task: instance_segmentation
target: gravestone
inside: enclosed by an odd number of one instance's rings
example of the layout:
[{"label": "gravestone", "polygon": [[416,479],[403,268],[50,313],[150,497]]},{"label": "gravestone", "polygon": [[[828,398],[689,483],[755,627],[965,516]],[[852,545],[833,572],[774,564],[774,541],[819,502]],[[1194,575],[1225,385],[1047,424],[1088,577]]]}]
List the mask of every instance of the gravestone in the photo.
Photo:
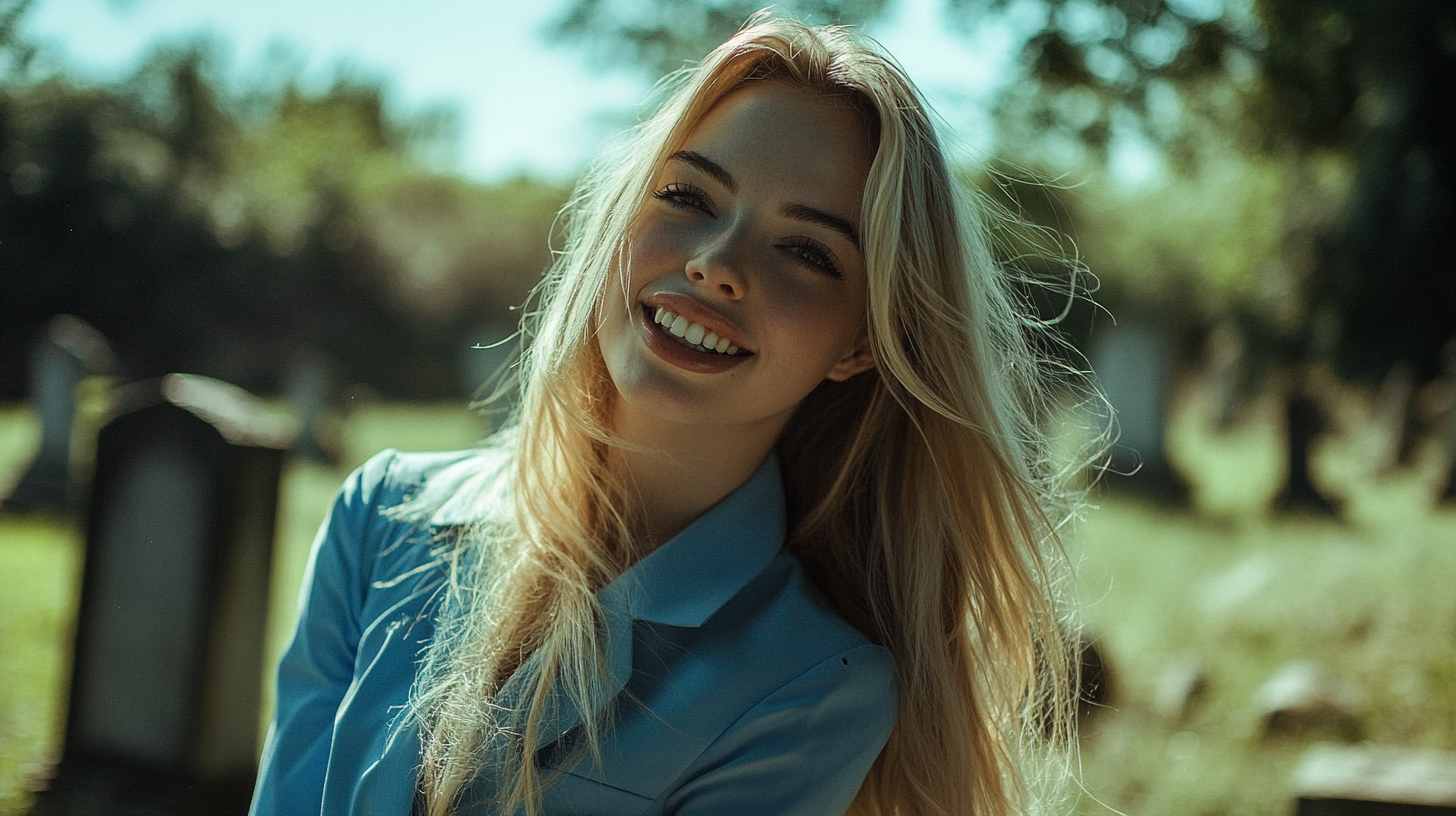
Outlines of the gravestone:
[{"label": "gravestone", "polygon": [[28,399],[42,424],[42,438],[39,450],[15,488],[4,502],[5,510],[26,511],[40,508],[63,511],[71,509],[72,494],[71,475],[72,433],[75,411],[75,389],[88,374],[107,374],[115,371],[116,364],[108,343],[100,333],[80,319],[70,315],[60,315],[53,318],[33,344],[29,362]]},{"label": "gravestone", "polygon": [[290,362],[284,385],[284,390],[298,420],[298,430],[293,443],[292,455],[301,459],[328,464],[337,464],[338,455],[335,443],[324,438],[326,432],[321,421],[334,398],[335,386],[335,366],[324,351],[312,346],[305,346],[295,353]]},{"label": "gravestone", "polygon": [[291,441],[285,427],[241,389],[201,377],[171,375],[117,390],[119,415],[100,432],[86,531],[87,536],[64,751],[52,786],[39,797],[33,814],[245,814],[256,769],[267,601],[277,493],[283,453]]},{"label": "gravestone", "polygon": [[1375,745],[1349,745],[1317,744],[1306,753],[1295,773],[1296,816],[1456,816],[1456,753],[1434,750]]},{"label": "gravestone", "polygon": [[1109,469],[1113,475],[1108,481],[1110,487],[1127,487],[1159,497],[1179,498],[1183,490],[1164,453],[1164,436],[1173,363],[1172,338],[1166,329],[1150,321],[1127,319],[1116,325],[1101,328],[1092,338],[1090,358],[1100,386],[1115,414],[1118,437],[1109,453]]}]

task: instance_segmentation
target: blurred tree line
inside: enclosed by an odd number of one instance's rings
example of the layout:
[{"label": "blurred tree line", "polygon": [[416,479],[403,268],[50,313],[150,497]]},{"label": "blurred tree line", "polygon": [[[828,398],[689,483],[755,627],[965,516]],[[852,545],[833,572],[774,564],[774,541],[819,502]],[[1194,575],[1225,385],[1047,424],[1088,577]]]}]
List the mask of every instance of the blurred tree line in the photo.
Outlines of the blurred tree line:
[{"label": "blurred tree line", "polygon": [[35,48],[17,38],[16,27],[30,2],[0,4],[0,51],[5,68],[0,94],[0,388],[3,400],[22,397],[26,347],[53,314],[70,313],[85,319],[111,340],[128,378],[183,371],[215,376],[267,394],[282,389],[290,371],[303,363],[343,384],[364,384],[388,396],[419,399],[466,395],[479,383],[465,381],[470,344],[497,337],[549,261],[547,232],[567,190],[525,179],[489,186],[453,178],[431,158],[452,135],[444,114],[391,115],[379,84],[342,76],[325,92],[304,91],[294,75],[265,78],[242,90],[227,85],[207,44],[156,51],[135,75],[118,84],[96,85],[63,76],[34,77]]},{"label": "blurred tree line", "polygon": [[[1218,419],[1228,424],[1253,393],[1282,392],[1290,471],[1284,503],[1326,509],[1330,501],[1311,480],[1308,459],[1320,435],[1337,423],[1340,383],[1378,393],[1380,420],[1390,441],[1371,464],[1370,476],[1411,461],[1424,444],[1439,439],[1450,473],[1456,440],[1456,228],[1456,108],[1448,101],[1456,80],[1456,6],[1439,0],[1046,0],[1044,24],[1023,49],[1024,72],[1002,97],[997,119],[1013,159],[1053,173],[1083,173],[1091,182],[1056,199],[1074,217],[1088,262],[1105,283],[1101,298],[1120,317],[1160,324],[1178,346],[1177,363],[1200,369],[1217,391]],[[1119,152],[1137,147],[1164,165],[1160,181],[1131,189],[1119,177]],[[954,0],[963,14],[1005,10],[1009,0]],[[1456,479],[1448,479],[1447,497],[1456,496]]]}]

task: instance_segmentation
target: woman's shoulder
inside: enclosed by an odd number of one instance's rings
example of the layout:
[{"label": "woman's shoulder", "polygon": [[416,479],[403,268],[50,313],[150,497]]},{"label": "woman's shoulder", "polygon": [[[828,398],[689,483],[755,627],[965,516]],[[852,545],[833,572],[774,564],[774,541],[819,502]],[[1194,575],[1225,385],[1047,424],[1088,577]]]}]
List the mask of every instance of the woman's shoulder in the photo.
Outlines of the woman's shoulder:
[{"label": "woman's shoulder", "polygon": [[352,493],[367,498],[367,503],[387,511],[392,519],[414,523],[427,520],[433,525],[465,524],[474,513],[484,489],[500,475],[507,460],[505,452],[494,448],[476,448],[448,451],[405,452],[390,448],[380,451],[358,467],[344,484],[343,493],[346,500]]}]

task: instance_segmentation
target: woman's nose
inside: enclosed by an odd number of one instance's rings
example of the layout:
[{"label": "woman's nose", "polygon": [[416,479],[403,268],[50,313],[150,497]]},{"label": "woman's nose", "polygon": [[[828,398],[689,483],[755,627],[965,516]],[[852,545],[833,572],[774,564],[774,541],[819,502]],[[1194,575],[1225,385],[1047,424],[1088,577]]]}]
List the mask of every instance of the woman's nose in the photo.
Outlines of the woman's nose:
[{"label": "woman's nose", "polygon": [[741,228],[735,226],[724,230],[699,248],[686,264],[686,275],[691,282],[712,287],[731,300],[741,299],[746,293],[746,264],[748,247]]}]

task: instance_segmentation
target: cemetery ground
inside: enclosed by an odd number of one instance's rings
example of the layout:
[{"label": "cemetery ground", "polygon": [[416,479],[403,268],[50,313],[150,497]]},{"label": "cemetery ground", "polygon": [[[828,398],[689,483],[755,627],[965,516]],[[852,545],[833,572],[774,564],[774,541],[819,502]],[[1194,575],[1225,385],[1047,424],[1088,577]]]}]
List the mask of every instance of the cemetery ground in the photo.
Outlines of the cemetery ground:
[{"label": "cemetery ground", "polygon": [[[1211,432],[1196,397],[1184,399],[1170,427],[1170,457],[1191,466],[1194,510],[1176,510],[1095,489],[1072,544],[1087,634],[1102,649],[1110,698],[1082,721],[1080,814],[1124,812],[1133,816],[1281,816],[1292,812],[1292,774],[1299,759],[1313,743],[1331,740],[1456,750],[1456,508],[1431,509],[1432,469],[1421,464],[1377,474],[1364,464],[1373,432],[1356,421],[1321,449],[1324,481],[1343,497],[1344,519],[1265,513],[1281,476],[1272,411],[1255,404],[1241,423],[1222,433]],[[59,749],[81,550],[79,527],[56,517],[0,515],[0,684],[0,814],[21,813]],[[342,458],[337,468],[296,460],[286,464],[279,510],[268,651],[272,660],[284,646],[307,551],[333,492],[349,469],[380,448],[441,449],[468,445],[482,433],[478,419],[462,407],[375,405],[355,411],[340,427]],[[24,406],[0,406],[0,493],[16,480],[39,440],[39,425]],[[1311,714],[1272,720],[1269,679],[1299,673],[1324,680]]]}]

